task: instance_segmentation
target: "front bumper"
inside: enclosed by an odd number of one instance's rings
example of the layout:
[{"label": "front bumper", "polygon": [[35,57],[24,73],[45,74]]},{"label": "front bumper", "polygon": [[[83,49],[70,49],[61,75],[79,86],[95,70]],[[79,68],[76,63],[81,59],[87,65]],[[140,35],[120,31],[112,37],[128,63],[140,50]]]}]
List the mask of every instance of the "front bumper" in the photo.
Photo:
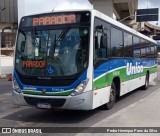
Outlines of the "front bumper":
[{"label": "front bumper", "polygon": [[24,99],[23,95],[21,94],[23,93],[17,93],[16,91],[12,90],[12,96],[13,104],[21,106],[27,106],[28,105]]},{"label": "front bumper", "polygon": [[[45,96],[35,95],[31,95],[20,93],[18,93],[13,90],[12,92],[12,96],[14,104],[19,105],[28,105],[35,106],[36,108],[37,103],[48,103],[52,105],[52,108],[64,109],[79,110],[91,110],[92,108],[93,95],[93,91],[89,91],[79,95],[75,96]],[[64,103],[62,105],[62,99]]]}]

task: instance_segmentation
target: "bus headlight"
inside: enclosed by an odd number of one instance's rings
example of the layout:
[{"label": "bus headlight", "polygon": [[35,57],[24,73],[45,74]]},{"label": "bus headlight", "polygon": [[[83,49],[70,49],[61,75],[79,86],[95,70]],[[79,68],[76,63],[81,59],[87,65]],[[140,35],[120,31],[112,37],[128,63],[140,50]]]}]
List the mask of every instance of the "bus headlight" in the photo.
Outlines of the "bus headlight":
[{"label": "bus headlight", "polygon": [[19,92],[17,93],[21,93],[21,90],[16,80],[14,78],[13,83],[13,87],[14,91]]},{"label": "bus headlight", "polygon": [[77,87],[71,94],[71,96],[75,96],[83,93],[86,86],[89,80],[90,79],[85,79],[87,80],[82,81]]}]

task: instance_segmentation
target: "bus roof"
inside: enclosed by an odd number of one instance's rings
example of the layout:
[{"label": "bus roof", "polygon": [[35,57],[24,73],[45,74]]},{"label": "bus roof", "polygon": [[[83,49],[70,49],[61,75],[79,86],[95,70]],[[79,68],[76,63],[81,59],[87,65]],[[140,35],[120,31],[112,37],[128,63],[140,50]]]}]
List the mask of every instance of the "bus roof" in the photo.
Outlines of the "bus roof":
[{"label": "bus roof", "polygon": [[94,10],[92,9],[67,9],[63,10],[54,10],[51,12],[46,12],[38,13],[30,14],[22,17],[34,16],[35,15],[48,14],[52,13],[65,12],[72,12],[76,11],[74,12],[79,11],[88,11],[92,12]]}]

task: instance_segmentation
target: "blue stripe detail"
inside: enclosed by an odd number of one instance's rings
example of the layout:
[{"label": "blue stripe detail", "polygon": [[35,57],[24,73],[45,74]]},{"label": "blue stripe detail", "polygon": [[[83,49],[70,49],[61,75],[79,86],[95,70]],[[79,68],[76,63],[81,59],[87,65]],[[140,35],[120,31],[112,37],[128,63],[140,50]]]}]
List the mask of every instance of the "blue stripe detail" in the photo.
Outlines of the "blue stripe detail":
[{"label": "blue stripe detail", "polygon": [[157,64],[157,60],[155,59],[147,59],[143,60],[139,59],[134,59],[130,58],[132,59],[117,59],[113,60],[115,59],[106,62],[101,65],[94,70],[94,78],[96,78],[105,73],[120,67],[124,67],[127,66],[127,63],[133,63],[131,64],[135,65],[137,61],[138,64],[145,66],[143,67],[152,67]]}]

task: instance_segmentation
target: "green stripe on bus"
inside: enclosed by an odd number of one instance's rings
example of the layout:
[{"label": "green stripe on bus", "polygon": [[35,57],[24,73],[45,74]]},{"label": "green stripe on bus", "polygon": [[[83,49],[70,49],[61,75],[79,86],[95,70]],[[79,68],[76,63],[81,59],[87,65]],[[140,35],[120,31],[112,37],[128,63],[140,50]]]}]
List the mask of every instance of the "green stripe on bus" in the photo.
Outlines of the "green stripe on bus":
[{"label": "green stripe on bus", "polygon": [[67,96],[71,94],[73,92],[71,91],[65,92],[55,93],[50,92],[52,93],[46,92],[44,95],[42,92],[34,91],[22,91],[24,94],[35,95],[50,96]]},{"label": "green stripe on bus", "polygon": [[157,70],[157,66],[158,65],[154,66],[150,68],[144,68],[143,73],[138,74],[129,76],[127,76],[126,72],[126,68],[122,68],[111,72],[109,72],[105,75],[101,77],[95,81],[94,80],[94,84],[93,82],[94,89],[97,88],[103,88],[112,84],[112,82],[113,78],[117,76],[120,77],[121,82],[123,82],[138,78],[139,77],[145,76],[148,69],[150,72],[150,74],[155,73]]}]

